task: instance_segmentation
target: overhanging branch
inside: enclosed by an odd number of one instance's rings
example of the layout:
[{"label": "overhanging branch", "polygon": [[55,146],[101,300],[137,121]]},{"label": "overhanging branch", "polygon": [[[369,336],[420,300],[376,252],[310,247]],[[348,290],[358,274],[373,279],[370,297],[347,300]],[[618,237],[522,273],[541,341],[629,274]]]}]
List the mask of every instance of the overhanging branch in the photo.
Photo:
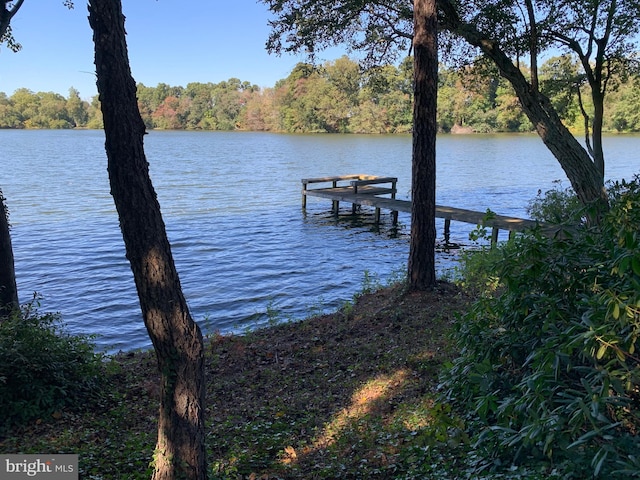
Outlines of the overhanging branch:
[{"label": "overhanging branch", "polygon": [[4,39],[6,33],[9,27],[11,20],[15,15],[18,11],[24,2],[24,0],[19,0],[10,8],[7,7],[7,4],[11,3],[11,0],[3,0],[2,10],[0,12],[0,39]]}]

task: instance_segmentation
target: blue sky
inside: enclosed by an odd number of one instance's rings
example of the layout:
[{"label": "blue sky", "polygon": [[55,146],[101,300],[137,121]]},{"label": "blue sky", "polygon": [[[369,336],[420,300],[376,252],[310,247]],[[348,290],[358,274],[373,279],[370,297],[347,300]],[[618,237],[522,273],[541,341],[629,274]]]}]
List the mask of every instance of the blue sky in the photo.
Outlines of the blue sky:
[{"label": "blue sky", "polygon": [[[254,0],[186,0],[179,2],[168,0],[122,0],[131,68],[135,81],[151,87],[163,82],[173,86],[185,86],[190,82],[216,83],[234,77],[265,87],[270,87],[288,75],[297,62],[306,60],[304,55],[269,55],[264,48],[269,31],[267,22],[270,15],[265,5]],[[84,100],[97,94],[94,75],[92,32],[88,23],[86,1],[76,0],[74,10],[68,10],[63,4],[63,0],[26,0],[12,22],[14,36],[24,49],[15,54],[3,46],[0,50],[0,91],[10,95],[18,88],[27,88],[35,92],[55,92],[67,96],[71,87],[76,88]],[[320,54],[320,60],[334,60],[344,53],[337,48]]]}]

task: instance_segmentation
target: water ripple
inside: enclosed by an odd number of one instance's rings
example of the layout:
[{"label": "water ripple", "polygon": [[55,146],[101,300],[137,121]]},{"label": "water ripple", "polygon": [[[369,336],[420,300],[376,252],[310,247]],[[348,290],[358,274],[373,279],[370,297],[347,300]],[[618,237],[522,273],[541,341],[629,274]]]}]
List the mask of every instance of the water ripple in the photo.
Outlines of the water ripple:
[{"label": "water ripple", "polygon": [[[385,214],[383,226],[374,226],[372,214],[354,217],[344,212],[336,219],[329,211],[329,202],[310,199],[306,213],[300,212],[300,178],[351,173],[398,176],[399,198],[409,197],[411,140],[408,136],[344,136],[201,132],[151,132],[145,138],[145,149],[185,296],[194,317],[206,331],[235,332],[266,324],[275,311],[283,319],[299,319],[316,310],[335,310],[362,288],[365,271],[384,282],[404,267],[408,253],[410,216],[400,213],[400,226],[395,232]],[[98,347],[108,351],[148,348],[150,344],[141,316],[134,284],[109,190],[102,131],[9,131],[0,131],[0,182],[9,204],[18,286],[23,302],[36,291],[42,295],[42,309],[60,312],[71,333],[98,334]],[[500,214],[524,216],[527,201],[565,175],[537,138],[531,136],[491,137],[439,138],[438,151],[438,203],[483,211],[489,208]],[[613,172],[627,174],[636,168],[633,154],[638,137],[617,148]],[[473,226],[452,224],[452,241],[465,243]],[[456,257],[441,251],[436,258],[439,272],[450,267]],[[442,221],[437,221],[438,232],[442,232]]]}]

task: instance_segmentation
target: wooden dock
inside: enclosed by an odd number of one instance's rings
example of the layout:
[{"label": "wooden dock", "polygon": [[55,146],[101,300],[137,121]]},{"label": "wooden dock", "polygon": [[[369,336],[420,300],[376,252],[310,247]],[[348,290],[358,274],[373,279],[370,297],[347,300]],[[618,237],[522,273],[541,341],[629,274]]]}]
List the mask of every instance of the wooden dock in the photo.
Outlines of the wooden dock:
[{"label": "wooden dock", "polygon": [[[337,214],[339,210],[339,202],[346,202],[352,204],[352,211],[355,213],[358,206],[369,206],[375,208],[375,221],[379,223],[381,209],[389,210],[392,214],[393,224],[397,224],[398,212],[411,213],[411,201],[396,199],[397,185],[397,178],[357,174],[348,175],[302,179],[302,208],[306,209],[307,197],[311,196],[329,199],[333,204],[333,211]],[[488,213],[445,206],[436,205],[436,217],[443,218],[445,222],[444,228],[445,242],[449,241],[451,220],[477,225],[482,225],[492,228],[491,244],[497,243],[499,230],[509,231],[510,236],[515,232],[533,228],[542,225],[533,220],[497,215],[486,216]],[[321,186],[310,188],[311,184]]]}]

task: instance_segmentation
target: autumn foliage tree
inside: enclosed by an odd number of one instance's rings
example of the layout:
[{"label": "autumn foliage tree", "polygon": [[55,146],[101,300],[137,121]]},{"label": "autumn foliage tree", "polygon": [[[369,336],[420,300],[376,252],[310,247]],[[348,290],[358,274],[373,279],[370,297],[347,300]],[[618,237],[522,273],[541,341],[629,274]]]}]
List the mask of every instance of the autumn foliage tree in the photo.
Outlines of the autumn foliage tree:
[{"label": "autumn foliage tree", "polygon": [[[299,79],[292,75],[277,81],[275,86],[260,88],[248,82],[232,78],[218,83],[193,82],[183,86],[171,86],[161,83],[154,87],[137,84],[138,104],[147,129],[166,129],[222,131],[234,130],[279,132],[310,131],[356,133],[410,133],[412,129],[413,77],[413,57],[406,57],[398,65],[386,64],[366,69],[360,69],[357,60],[344,56],[312,67],[314,88],[302,89],[296,88]],[[534,132],[534,127],[519,106],[519,100],[509,82],[501,77],[496,67],[480,57],[471,64],[460,67],[440,64],[437,117],[439,133],[464,131],[482,133],[505,132]],[[33,92],[21,87],[10,95],[0,92],[0,128],[102,128],[102,118],[97,95],[90,102],[80,99],[77,90],[70,88],[68,98],[49,92]],[[574,133],[586,131],[582,110],[592,111],[589,89],[580,73],[581,67],[575,58],[565,54],[547,58],[539,68],[540,91],[548,97],[564,124]],[[621,133],[640,131],[640,120],[636,112],[640,110],[640,99],[635,93],[639,77],[637,73],[620,71],[612,75],[604,106],[603,131]],[[300,116],[307,104],[315,108],[316,116]],[[520,69],[528,75],[528,66],[521,64]],[[166,99],[171,99],[171,109],[166,108]],[[298,116],[299,122],[284,121]]]}]

